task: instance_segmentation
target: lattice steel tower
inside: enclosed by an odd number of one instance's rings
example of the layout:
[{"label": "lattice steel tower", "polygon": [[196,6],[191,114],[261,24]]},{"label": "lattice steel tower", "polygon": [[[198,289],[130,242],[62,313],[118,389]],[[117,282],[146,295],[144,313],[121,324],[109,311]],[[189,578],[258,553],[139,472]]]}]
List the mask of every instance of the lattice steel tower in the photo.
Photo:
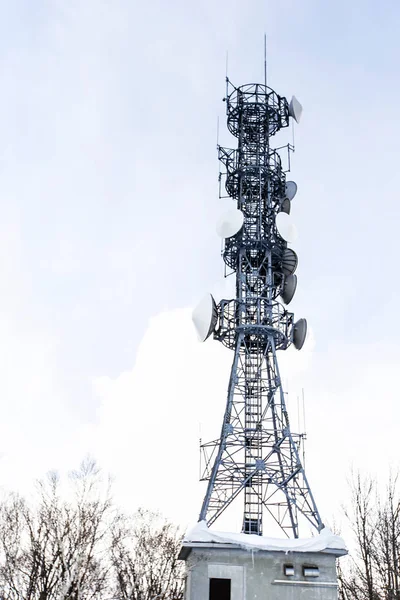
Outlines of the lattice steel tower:
[{"label": "lattice steel tower", "polygon": [[[202,341],[211,334],[234,352],[225,412],[220,438],[201,445],[205,466],[201,478],[209,481],[199,520],[206,520],[210,526],[238,496],[244,499],[243,532],[263,535],[263,518],[269,514],[288,536],[299,537],[299,512],[319,531],[323,526],[300,459],[300,447],[302,436],[291,431],[278,365],[277,350],[285,350],[292,342],[298,350],[302,347],[306,334],[306,320],[301,319],[295,324],[293,314],[286,309],[295,292],[297,256],[288,246],[292,232],[290,224],[286,223],[297,185],[287,181],[280,154],[270,146],[271,137],[280,129],[288,126],[292,116],[298,122],[302,108],[294,96],[290,103],[264,84],[250,84],[235,88],[227,78],[226,108],[228,129],[238,140],[237,149],[218,147],[219,158],[225,170],[220,176],[225,182],[225,189],[237,205],[219,221],[219,232],[224,239],[223,259],[228,270],[236,273],[236,298],[216,303],[209,294],[194,311],[192,316]],[[285,148],[289,156],[293,148],[289,143]]]}]

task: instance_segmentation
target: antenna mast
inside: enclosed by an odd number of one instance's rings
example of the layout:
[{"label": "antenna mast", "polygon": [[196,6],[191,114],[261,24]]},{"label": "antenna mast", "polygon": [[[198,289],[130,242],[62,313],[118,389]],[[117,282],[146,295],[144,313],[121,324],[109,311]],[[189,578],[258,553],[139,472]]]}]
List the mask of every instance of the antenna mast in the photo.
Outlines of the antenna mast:
[{"label": "antenna mast", "polygon": [[227,194],[236,206],[219,222],[218,230],[224,240],[223,259],[230,272],[236,274],[236,298],[221,300],[218,306],[209,294],[192,314],[202,341],[211,335],[234,352],[225,412],[220,437],[201,446],[205,462],[201,480],[209,481],[199,518],[211,525],[240,496],[243,503],[243,533],[263,535],[264,518],[271,518],[288,537],[299,537],[299,516],[319,531],[323,526],[300,457],[301,434],[291,430],[278,364],[277,351],[286,349],[292,344],[300,351],[305,339],[307,326],[305,318],[295,322],[293,314],[285,308],[293,298],[296,288],[297,255],[288,245],[289,237],[281,224],[283,218],[287,218],[298,186],[287,180],[279,152],[270,148],[270,140],[278,130],[289,126],[290,116],[299,122],[302,107],[294,97],[290,103],[267,86],[266,39],[264,35],[264,84],[252,84],[235,87],[227,80],[226,110],[228,131],[238,139],[237,149],[218,147],[219,159],[226,170],[222,175]]},{"label": "antenna mast", "polygon": [[267,86],[267,48],[266,33],[264,33],[264,84],[266,88]]}]

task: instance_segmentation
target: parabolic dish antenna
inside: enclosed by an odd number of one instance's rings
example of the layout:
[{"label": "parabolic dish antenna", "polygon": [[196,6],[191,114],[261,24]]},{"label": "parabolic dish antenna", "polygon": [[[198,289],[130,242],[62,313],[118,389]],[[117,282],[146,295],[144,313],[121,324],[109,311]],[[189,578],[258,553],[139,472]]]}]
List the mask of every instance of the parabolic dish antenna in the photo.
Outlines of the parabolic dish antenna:
[{"label": "parabolic dish antenna", "polygon": [[295,120],[298,124],[300,121],[303,109],[301,104],[297,99],[295,96],[292,96],[289,107],[289,113]]},{"label": "parabolic dish antenna", "polygon": [[299,350],[303,347],[306,338],[307,332],[307,323],[306,319],[301,318],[294,324],[293,339],[293,343],[296,349]]},{"label": "parabolic dish antenna", "polygon": [[297,238],[297,231],[296,227],[293,223],[289,215],[284,212],[279,212],[276,217],[276,224],[279,235],[286,241],[290,243],[294,242]]},{"label": "parabolic dish antenna", "polygon": [[287,181],[285,185],[285,197],[291,201],[295,196],[297,192],[297,185],[295,182],[291,181]]},{"label": "parabolic dish antenna", "polygon": [[286,248],[284,251],[282,259],[282,272],[286,275],[290,275],[294,273],[297,267],[298,263],[298,258],[296,254],[292,249]]},{"label": "parabolic dish antenna", "polygon": [[291,203],[289,199],[285,197],[281,204],[280,211],[288,215],[290,214],[291,208]]},{"label": "parabolic dish antenna", "polygon": [[286,305],[290,303],[294,296],[296,290],[297,284],[297,277],[294,273],[290,275],[286,276],[281,297],[283,301]]},{"label": "parabolic dish antenna", "polygon": [[218,235],[222,238],[227,238],[231,237],[237,233],[241,229],[243,225],[244,219],[243,213],[238,209],[231,209],[223,213],[217,222],[216,230]]},{"label": "parabolic dish antenna", "polygon": [[211,294],[207,294],[194,309],[192,314],[192,318],[198,337],[199,341],[204,342],[211,334],[214,330],[218,319],[218,314],[216,302]]}]

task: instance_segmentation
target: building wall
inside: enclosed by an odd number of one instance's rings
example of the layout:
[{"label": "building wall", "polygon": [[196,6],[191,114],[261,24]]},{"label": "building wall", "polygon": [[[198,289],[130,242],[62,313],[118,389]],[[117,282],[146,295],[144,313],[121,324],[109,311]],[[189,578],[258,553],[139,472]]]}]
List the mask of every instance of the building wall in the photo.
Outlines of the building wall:
[{"label": "building wall", "polygon": [[[203,549],[193,548],[186,562],[188,575],[187,582],[186,600],[209,600],[209,579],[214,577],[231,579],[231,600],[296,600],[300,598],[310,600],[337,600],[337,580],[335,555],[320,553],[295,553],[256,551],[252,552],[238,549]],[[303,573],[303,566],[315,566],[319,568],[319,577],[306,577]],[[285,576],[284,571],[284,565],[294,565],[294,576]]]}]

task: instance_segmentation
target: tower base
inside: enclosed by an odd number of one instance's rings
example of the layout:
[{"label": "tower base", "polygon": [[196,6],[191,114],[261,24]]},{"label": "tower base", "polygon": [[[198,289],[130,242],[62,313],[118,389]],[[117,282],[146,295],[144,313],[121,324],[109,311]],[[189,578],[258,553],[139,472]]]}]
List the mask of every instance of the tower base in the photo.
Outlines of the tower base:
[{"label": "tower base", "polygon": [[[330,534],[336,543],[326,543],[325,549],[319,542],[322,534],[308,540],[273,540],[256,536],[240,534],[218,534],[214,537],[224,536],[226,541],[197,541],[192,538],[206,538],[204,531],[201,535],[192,534],[184,540],[179,557],[186,562],[186,581],[185,600],[248,600],[268,598],[268,600],[294,600],[306,597],[309,600],[337,600],[337,584],[336,559],[348,553],[342,539]],[[282,549],[264,549],[269,546],[278,548],[280,541]],[[240,542],[244,535],[245,546]],[[290,545],[301,549],[291,550]],[[236,540],[229,541],[230,536]],[[211,531],[209,537],[213,537]]]}]

